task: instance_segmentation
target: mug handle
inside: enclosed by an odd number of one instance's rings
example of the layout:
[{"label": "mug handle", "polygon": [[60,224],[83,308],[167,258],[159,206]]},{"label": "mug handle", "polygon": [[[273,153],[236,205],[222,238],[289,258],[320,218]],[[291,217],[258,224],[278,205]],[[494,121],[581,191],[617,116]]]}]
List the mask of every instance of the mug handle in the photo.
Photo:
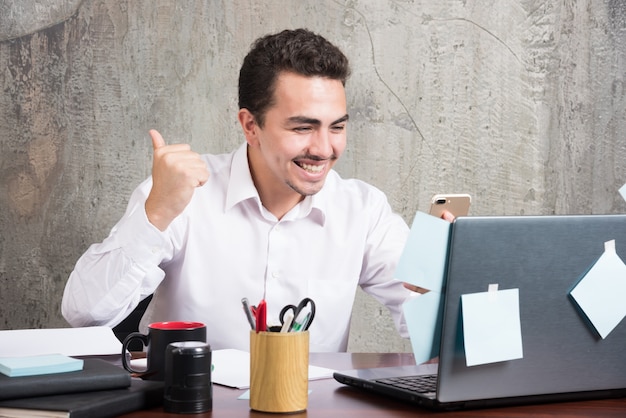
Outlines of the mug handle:
[{"label": "mug handle", "polygon": [[136,339],[140,340],[145,348],[148,344],[148,336],[137,332],[133,332],[126,337],[123,342],[122,351],[122,363],[124,368],[128,371],[132,373],[145,373],[149,370],[134,370],[131,366],[127,359],[126,353],[128,346],[132,340]]}]

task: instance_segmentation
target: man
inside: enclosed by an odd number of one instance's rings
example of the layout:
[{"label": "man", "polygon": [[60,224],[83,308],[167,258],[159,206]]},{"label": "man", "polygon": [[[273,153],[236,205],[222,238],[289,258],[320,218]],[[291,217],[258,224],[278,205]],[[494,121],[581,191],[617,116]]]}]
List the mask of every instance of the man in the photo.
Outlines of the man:
[{"label": "man", "polygon": [[126,213],[103,242],[91,246],[79,260],[67,283],[62,302],[63,315],[72,326],[117,325],[148,295],[155,294],[141,322],[140,330],[155,321],[194,320],[207,324],[207,338],[213,349],[228,348],[248,349],[250,327],[240,301],[245,296],[254,304],[266,299],[269,324],[277,324],[280,308],[310,296],[318,307],[310,329],[310,351],[346,351],[350,319],[357,284],[388,307],[401,334],[407,336],[401,306],[410,293],[393,275],[408,234],[408,226],[390,207],[382,191],[360,181],[342,179],[332,168],[345,149],[348,117],[344,87],[350,72],[347,57],[331,43],[310,31],[299,29],[266,36],[255,41],[240,70],[238,118],[246,141],[238,150],[226,155],[198,155],[187,145],[168,145],[157,131],[150,131],[154,152],[152,174],[132,195]]}]

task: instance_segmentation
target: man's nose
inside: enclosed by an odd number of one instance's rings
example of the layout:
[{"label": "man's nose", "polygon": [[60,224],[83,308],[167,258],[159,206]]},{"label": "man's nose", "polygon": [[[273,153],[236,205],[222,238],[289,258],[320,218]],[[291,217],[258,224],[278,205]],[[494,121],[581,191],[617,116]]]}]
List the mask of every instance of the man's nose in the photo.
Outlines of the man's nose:
[{"label": "man's nose", "polygon": [[330,158],[333,153],[333,149],[331,143],[331,139],[330,135],[328,131],[324,129],[318,129],[311,137],[311,141],[309,145],[309,154],[324,158]]}]

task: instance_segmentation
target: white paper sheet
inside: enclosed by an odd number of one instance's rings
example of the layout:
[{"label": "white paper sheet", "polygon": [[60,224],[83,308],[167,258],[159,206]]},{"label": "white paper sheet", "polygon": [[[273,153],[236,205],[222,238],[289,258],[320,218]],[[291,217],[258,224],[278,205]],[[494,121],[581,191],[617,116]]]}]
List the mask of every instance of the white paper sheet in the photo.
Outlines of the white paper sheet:
[{"label": "white paper sheet", "polygon": [[96,326],[96,327],[36,329],[4,330],[0,331],[0,357],[31,356],[49,354],[62,354],[68,356],[122,355],[122,344],[115,336],[110,327]]}]

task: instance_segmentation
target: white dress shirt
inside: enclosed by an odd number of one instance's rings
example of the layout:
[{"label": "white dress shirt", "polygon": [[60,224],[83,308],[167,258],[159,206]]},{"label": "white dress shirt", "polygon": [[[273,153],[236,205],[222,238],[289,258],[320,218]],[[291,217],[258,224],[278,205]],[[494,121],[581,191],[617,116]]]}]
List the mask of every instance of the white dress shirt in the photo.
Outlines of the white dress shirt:
[{"label": "white dress shirt", "polygon": [[92,245],[78,261],[66,285],[62,303],[62,313],[71,326],[117,325],[149,294],[154,296],[141,322],[140,331],[146,332],[148,323],[181,320],[204,322],[207,327],[207,341],[213,349],[230,348],[249,350],[249,326],[240,301],[245,296],[253,306],[264,298],[267,304],[269,325],[278,324],[278,313],[285,304],[296,304],[304,297],[312,297],[318,310],[310,328],[310,350],[314,352],[346,351],[350,321],[357,284],[388,307],[401,335],[408,337],[401,306],[410,293],[393,275],[410,229],[400,216],[393,213],[383,192],[359,180],[344,180],[334,171],[330,172],[321,191],[305,199],[279,220],[263,207],[249,171],[246,148],[244,144],[232,154],[204,155],[210,174],[208,182],[197,189],[185,210],[162,233],[147,220],[144,205],[151,186],[151,179],[147,179],[134,191],[125,214],[102,243]]}]

